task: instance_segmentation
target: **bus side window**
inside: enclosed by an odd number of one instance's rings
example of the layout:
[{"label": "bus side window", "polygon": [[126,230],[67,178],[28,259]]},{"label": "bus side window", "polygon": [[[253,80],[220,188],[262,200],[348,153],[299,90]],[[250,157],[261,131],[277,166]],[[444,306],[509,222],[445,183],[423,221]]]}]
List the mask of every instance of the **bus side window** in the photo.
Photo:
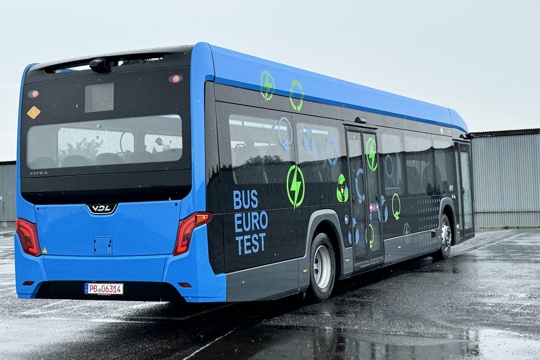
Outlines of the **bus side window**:
[{"label": "bus side window", "polygon": [[232,164],[232,173],[235,184],[240,185],[250,185],[265,184],[269,183],[269,172],[272,171],[270,163],[284,161],[279,157],[284,156],[276,151],[275,155],[269,153],[273,147],[277,146],[277,137],[275,127],[276,120],[269,118],[256,116],[242,115],[235,113],[231,113],[228,117],[230,149]]},{"label": "bus side window", "polygon": [[293,161],[289,158],[291,157],[291,152],[288,152],[280,145],[275,144],[268,147],[268,149],[264,158],[266,175],[269,183],[274,184],[283,182],[283,178],[280,169],[284,172],[283,165],[286,162]]},{"label": "bus side window", "polygon": [[434,163],[432,140],[431,135],[427,134],[404,131],[404,140],[406,156],[407,186],[409,196],[412,195],[433,195],[435,186],[434,175],[434,170],[433,161]]},{"label": "bus side window", "polygon": [[402,195],[405,193],[404,184],[404,172],[403,168],[404,156],[403,133],[399,130],[385,129],[379,132],[380,136],[379,147],[380,157],[379,162],[382,166],[384,177],[384,187],[386,196],[390,198],[395,194]]},{"label": "bus side window", "polygon": [[440,190],[440,194],[447,196],[455,190],[456,179],[455,172],[455,163],[453,143],[451,139],[440,136],[434,136],[434,142],[436,170],[436,182]]},{"label": "bus side window", "polygon": [[256,148],[252,145],[247,145],[245,141],[241,143],[238,143],[232,148],[233,174],[236,184],[258,184],[267,182],[262,159]]}]

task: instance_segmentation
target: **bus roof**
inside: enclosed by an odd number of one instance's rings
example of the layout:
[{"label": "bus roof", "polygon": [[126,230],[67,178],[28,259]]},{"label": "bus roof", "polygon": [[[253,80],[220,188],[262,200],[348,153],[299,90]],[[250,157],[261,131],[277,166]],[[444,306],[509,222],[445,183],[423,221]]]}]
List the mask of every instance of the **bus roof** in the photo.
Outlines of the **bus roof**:
[{"label": "bus roof", "polygon": [[273,82],[272,93],[289,97],[294,88],[294,94],[303,93],[303,99],[320,103],[339,106],[428,123],[443,126],[451,127],[467,133],[469,128],[457,112],[451,109],[345,81],[233,51],[206,43],[198,43],[194,46],[182,46],[151,49],[82,57],[68,60],[39,64],[31,67],[35,70],[50,68],[60,68],[85,64],[98,57],[106,57],[111,58],[150,57],[154,54],[171,54],[186,53],[197,49],[209,57],[204,60],[212,62],[214,73],[212,77],[215,82],[254,90],[262,91],[262,85],[263,74],[270,74]]},{"label": "bus roof", "polygon": [[[213,56],[215,75],[215,82],[261,91],[262,91],[263,74],[270,73],[274,87],[273,93],[289,97],[294,86],[295,92],[303,92],[305,100],[350,108],[419,121],[426,123],[452,127],[468,133],[467,125],[457,112],[451,109],[364,86],[288,66],[215,46],[209,45]],[[205,45],[204,42],[196,45]]]}]

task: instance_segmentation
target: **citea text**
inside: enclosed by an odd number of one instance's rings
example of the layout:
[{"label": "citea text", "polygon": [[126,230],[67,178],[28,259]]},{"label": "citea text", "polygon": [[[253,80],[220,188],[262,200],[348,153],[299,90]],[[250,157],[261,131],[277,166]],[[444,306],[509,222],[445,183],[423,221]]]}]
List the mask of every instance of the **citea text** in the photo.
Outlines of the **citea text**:
[{"label": "citea text", "polygon": [[244,212],[239,212],[234,214],[234,227],[236,235],[236,240],[238,244],[238,256],[246,255],[265,251],[265,241],[266,233],[265,231],[268,226],[268,216],[265,210],[256,211],[259,204],[257,190],[244,190],[240,191],[236,190],[233,193],[233,204],[234,210],[249,210]]}]

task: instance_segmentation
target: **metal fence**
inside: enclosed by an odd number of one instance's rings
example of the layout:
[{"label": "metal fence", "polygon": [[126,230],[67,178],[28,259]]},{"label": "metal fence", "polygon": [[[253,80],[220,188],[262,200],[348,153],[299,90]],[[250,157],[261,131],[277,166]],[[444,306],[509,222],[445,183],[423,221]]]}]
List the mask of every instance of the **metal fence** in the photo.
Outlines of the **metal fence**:
[{"label": "metal fence", "polygon": [[13,229],[16,217],[15,206],[15,179],[16,175],[15,170],[15,162],[0,162],[0,230]]},{"label": "metal fence", "polygon": [[473,133],[472,148],[475,213],[477,228],[502,227],[540,227],[540,193],[538,189],[540,185],[540,129],[535,130],[511,131],[487,133]]}]

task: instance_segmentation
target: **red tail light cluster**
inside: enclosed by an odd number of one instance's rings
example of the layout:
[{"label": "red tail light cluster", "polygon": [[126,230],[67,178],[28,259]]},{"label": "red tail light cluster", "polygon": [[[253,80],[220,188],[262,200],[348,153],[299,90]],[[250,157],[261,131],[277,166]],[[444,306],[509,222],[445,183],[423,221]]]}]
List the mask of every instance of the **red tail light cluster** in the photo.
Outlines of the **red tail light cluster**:
[{"label": "red tail light cluster", "polygon": [[36,224],[17,218],[16,221],[16,233],[18,234],[20,242],[24,252],[27,254],[38,257],[42,254],[39,243],[37,228]]},{"label": "red tail light cluster", "polygon": [[188,251],[194,229],[202,225],[206,224],[210,222],[212,218],[212,214],[207,212],[198,212],[192,214],[186,218],[180,221],[177,235],[176,242],[173,254],[175,256],[180,255]]}]

